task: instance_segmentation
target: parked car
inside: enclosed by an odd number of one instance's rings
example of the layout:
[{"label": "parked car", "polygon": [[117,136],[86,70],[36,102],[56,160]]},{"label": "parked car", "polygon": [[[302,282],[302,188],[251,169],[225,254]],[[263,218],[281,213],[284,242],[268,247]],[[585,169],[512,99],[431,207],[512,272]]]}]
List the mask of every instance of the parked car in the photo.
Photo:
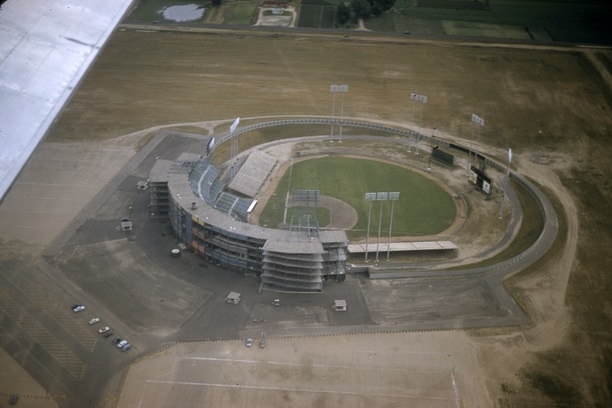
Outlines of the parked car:
[{"label": "parked car", "polygon": [[97,323],[100,322],[100,318],[96,317],[89,320],[89,324],[92,325]]},{"label": "parked car", "polygon": [[123,340],[121,341],[117,344],[118,349],[119,348],[121,348],[127,344],[128,344],[128,341],[127,340]]},{"label": "parked car", "polygon": [[117,344],[123,340],[119,337],[117,337],[113,340],[113,344]]},{"label": "parked car", "polygon": [[72,308],[73,312],[82,312],[80,311],[85,310],[85,306],[81,305],[74,305]]},{"label": "parked car", "polygon": [[248,338],[246,341],[246,347],[250,348],[251,347],[253,343],[253,339],[252,338]]},{"label": "parked car", "polygon": [[114,333],[112,331],[109,331],[105,332],[102,336],[105,338],[107,338],[113,335]]},{"label": "parked car", "polygon": [[266,343],[265,338],[261,338],[259,343],[259,347],[262,349],[265,348]]},{"label": "parked car", "polygon": [[131,344],[128,343],[126,344],[122,347],[121,346],[121,351],[124,352],[128,351],[131,347]]},{"label": "parked car", "polygon": [[107,326],[105,327],[104,327],[98,330],[99,333],[102,334],[107,332],[111,329]]}]

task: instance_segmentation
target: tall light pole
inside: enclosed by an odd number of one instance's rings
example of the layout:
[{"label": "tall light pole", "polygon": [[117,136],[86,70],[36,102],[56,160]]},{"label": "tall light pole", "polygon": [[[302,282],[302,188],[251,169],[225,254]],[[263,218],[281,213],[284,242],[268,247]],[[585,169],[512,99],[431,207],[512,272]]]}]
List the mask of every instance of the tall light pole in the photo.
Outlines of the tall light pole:
[{"label": "tall light pole", "polygon": [[393,221],[394,207],[394,202],[398,200],[399,198],[400,192],[389,192],[388,197],[392,202],[391,215],[390,220],[390,224],[388,237],[387,256],[387,261],[391,260],[390,259],[390,242],[391,238]]},{"label": "tall light pole", "polygon": [[235,119],[235,120],[230,127],[230,135],[229,133],[230,141],[230,157],[232,165],[231,170],[231,174],[233,180],[236,171],[235,166],[237,165],[238,147],[238,136],[235,132],[240,121],[239,117]]},{"label": "tall light pole", "polygon": [[331,128],[330,141],[333,141],[334,130],[335,116],[336,93],[341,93],[341,113],[340,115],[341,119],[340,126],[339,141],[342,142],[342,119],[343,115],[344,95],[348,90],[348,85],[341,85],[332,84],[330,87],[330,91],[333,95],[332,116],[332,123]]},{"label": "tall light pole", "polygon": [[[475,125],[472,126],[472,131],[471,140],[466,171],[466,176],[469,177],[470,173],[470,169],[471,159],[473,147],[472,148],[474,137],[474,131]],[[485,123],[484,119],[483,119],[478,116],[474,114],[472,114],[471,119],[472,122],[481,126],[482,127]],[[480,128],[479,126],[478,134],[478,138],[479,138],[480,132]]]},{"label": "tall light pole", "polygon": [[377,193],[373,192],[368,192],[370,193],[365,193],[365,200],[369,202],[368,219],[367,229],[366,236],[365,259],[365,262],[369,261],[368,260],[368,245],[369,239],[370,225],[371,215],[372,201],[376,201]]},{"label": "tall light pole", "polygon": [[382,220],[382,214],[383,202],[388,200],[388,192],[378,192],[377,195],[377,201],[380,201],[379,222],[378,234],[377,239],[376,260],[377,263],[379,260],[379,245],[381,232]]},{"label": "tall light pole", "polygon": [[419,133],[417,137],[415,137],[416,141],[416,149],[415,154],[419,155],[419,145],[420,137],[422,130],[423,107],[427,102],[427,96],[416,93],[411,93],[409,98],[413,101],[412,118],[412,123],[414,120],[414,105],[417,101],[421,103],[420,119],[419,128]]}]

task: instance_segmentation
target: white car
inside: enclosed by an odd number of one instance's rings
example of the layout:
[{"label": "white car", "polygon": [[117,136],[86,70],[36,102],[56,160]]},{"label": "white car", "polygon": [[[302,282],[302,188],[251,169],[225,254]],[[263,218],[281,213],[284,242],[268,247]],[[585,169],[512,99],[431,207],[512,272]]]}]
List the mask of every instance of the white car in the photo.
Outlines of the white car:
[{"label": "white car", "polygon": [[250,348],[251,347],[253,343],[253,339],[252,338],[248,338],[246,341],[246,347]]},{"label": "white car", "polygon": [[81,305],[75,305],[72,309],[75,313],[78,312],[82,312],[80,311],[85,310],[85,306]]},{"label": "white car", "polygon": [[100,318],[96,317],[92,319],[89,322],[90,325],[96,324],[96,323],[100,322]]},{"label": "white car", "polygon": [[111,329],[107,326],[105,327],[104,327],[98,330],[99,333],[102,334],[109,331]]},{"label": "white car", "polygon": [[121,348],[127,344],[128,344],[128,341],[127,340],[124,340],[120,341],[117,345],[117,347],[121,349]]}]

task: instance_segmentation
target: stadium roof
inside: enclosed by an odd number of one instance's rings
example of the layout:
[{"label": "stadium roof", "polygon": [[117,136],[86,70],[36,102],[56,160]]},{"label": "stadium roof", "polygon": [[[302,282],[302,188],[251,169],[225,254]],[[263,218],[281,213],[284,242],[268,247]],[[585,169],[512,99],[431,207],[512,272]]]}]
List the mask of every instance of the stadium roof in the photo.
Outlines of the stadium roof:
[{"label": "stadium roof", "polygon": [[[367,248],[367,252],[375,252],[379,250],[382,252],[388,251],[393,252],[428,251],[439,250],[452,250],[457,249],[456,245],[450,241],[422,241],[420,242],[397,242],[388,244],[386,243],[379,243],[378,249],[376,243],[370,243]],[[350,253],[366,253],[366,244],[349,244],[347,248]]]},{"label": "stadium roof", "polygon": [[26,1],[8,0],[0,10],[0,107],[0,140],[2,144],[0,151],[0,197],[1,201],[76,88],[95,58],[131,5],[134,0],[30,0]]}]

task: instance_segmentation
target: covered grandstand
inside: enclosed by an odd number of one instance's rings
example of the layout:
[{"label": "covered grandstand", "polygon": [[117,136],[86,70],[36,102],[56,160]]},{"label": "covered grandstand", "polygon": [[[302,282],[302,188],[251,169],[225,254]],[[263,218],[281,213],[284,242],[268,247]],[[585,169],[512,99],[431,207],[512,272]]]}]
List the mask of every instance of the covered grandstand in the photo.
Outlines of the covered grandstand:
[{"label": "covered grandstand", "polygon": [[151,215],[156,216],[168,216],[173,229],[181,241],[206,260],[230,269],[255,275],[261,279],[262,288],[287,291],[312,292],[322,291],[325,280],[330,276],[343,281],[345,274],[346,248],[349,242],[344,231],[319,231],[315,234],[296,234],[289,230],[266,228],[248,223],[248,215],[255,205],[258,192],[277,167],[275,157],[260,151],[253,151],[248,157],[237,174],[230,181],[207,159],[194,154],[184,153],[176,161],[158,160],[154,166],[149,177]]}]

